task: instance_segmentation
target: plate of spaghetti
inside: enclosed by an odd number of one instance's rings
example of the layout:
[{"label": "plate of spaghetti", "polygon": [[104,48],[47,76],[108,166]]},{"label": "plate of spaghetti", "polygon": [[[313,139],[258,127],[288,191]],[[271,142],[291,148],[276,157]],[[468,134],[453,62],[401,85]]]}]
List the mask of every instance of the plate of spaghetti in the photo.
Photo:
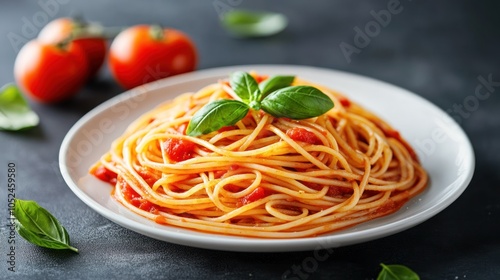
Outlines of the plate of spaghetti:
[{"label": "plate of spaghetti", "polygon": [[423,222],[443,210],[461,195],[471,180],[474,169],[473,149],[465,133],[445,112],[419,96],[400,88],[377,80],[339,71],[311,67],[280,65],[249,65],[202,70],[161,80],[138,87],[103,103],[85,115],[70,129],[61,146],[59,162],[62,175],[73,192],[92,209],[113,222],[147,236],[172,243],[217,250],[267,252],[311,250],[348,245],[367,241],[394,234]]}]

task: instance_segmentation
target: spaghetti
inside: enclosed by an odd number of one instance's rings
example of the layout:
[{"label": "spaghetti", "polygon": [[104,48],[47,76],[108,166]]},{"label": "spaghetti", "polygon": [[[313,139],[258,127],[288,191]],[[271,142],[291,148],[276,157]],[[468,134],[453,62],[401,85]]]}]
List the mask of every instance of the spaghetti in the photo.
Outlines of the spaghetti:
[{"label": "spaghetti", "polygon": [[159,223],[206,232],[262,238],[295,238],[312,236],[339,230],[395,212],[404,204],[427,186],[428,177],[409,144],[387,123],[340,94],[329,89],[296,78],[293,85],[311,85],[321,90],[333,100],[335,107],[321,116],[304,120],[277,118],[261,111],[252,110],[236,124],[205,135],[194,137],[185,135],[186,128],[193,114],[206,104],[217,99],[233,99],[226,81],[209,85],[195,93],[186,93],[162,104],[142,116],[130,125],[123,135],[114,141],[109,151],[89,171],[97,177],[114,185],[113,194],[118,201],[133,212]]}]

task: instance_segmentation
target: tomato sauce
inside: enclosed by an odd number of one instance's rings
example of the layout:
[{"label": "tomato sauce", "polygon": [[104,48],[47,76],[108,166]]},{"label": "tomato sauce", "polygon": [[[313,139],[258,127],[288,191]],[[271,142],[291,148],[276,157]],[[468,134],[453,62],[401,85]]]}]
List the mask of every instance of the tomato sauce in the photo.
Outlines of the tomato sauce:
[{"label": "tomato sauce", "polygon": [[141,197],[138,193],[127,184],[127,182],[120,177],[118,180],[118,183],[122,193],[125,200],[134,206],[140,209],[151,213],[156,214],[158,213],[158,206]]},{"label": "tomato sauce", "polygon": [[414,150],[402,137],[398,131],[390,128],[386,125],[380,122],[373,120],[377,127],[381,129],[385,136],[389,138],[393,138],[397,140],[403,144],[410,154],[411,157],[414,161],[419,162],[417,155]]},{"label": "tomato sauce", "polygon": [[351,195],[353,194],[353,190],[349,188],[340,187],[336,186],[330,186],[328,191],[327,194],[327,195],[331,197],[335,197],[347,195]]},{"label": "tomato sauce", "polygon": [[409,199],[409,195],[403,199],[398,201],[396,201],[390,198],[382,205],[376,209],[373,215],[378,217],[379,216],[383,216],[395,212],[401,208]]},{"label": "tomato sauce", "polygon": [[144,179],[149,186],[153,186],[154,184],[160,177],[155,175],[154,173],[147,168],[145,167],[139,167],[137,171],[140,176]]},{"label": "tomato sauce", "polygon": [[[330,186],[328,190],[326,195],[332,197],[337,197],[347,195],[352,195],[354,191],[350,188],[341,187],[337,186]],[[318,191],[321,191],[323,187],[324,186],[316,183],[307,182],[303,182],[304,185],[308,186],[308,187]]]}]

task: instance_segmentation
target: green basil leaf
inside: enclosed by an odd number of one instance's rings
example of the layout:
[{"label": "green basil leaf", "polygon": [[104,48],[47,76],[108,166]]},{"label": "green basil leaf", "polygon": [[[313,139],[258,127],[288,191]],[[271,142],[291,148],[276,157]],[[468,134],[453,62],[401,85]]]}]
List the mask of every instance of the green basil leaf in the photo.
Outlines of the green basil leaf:
[{"label": "green basil leaf", "polygon": [[261,106],[264,111],[276,117],[285,117],[298,120],[310,118],[322,115],[331,109],[334,105],[331,99],[325,94],[316,88],[309,86],[291,86],[272,92],[261,101]]},{"label": "green basil leaf", "polygon": [[209,103],[196,112],[190,121],[186,133],[190,136],[196,136],[209,133],[217,130],[225,126],[233,125],[246,116],[249,110],[249,106],[242,102],[235,100],[220,99]]},{"label": "green basil leaf", "polygon": [[8,84],[0,89],[0,130],[6,130],[15,131],[36,126],[39,122],[39,118],[36,113],[31,110],[28,103],[24,98],[18,87],[13,84]]},{"label": "green basil leaf", "polygon": [[235,9],[225,13],[222,19],[222,24],[227,31],[232,35],[236,37],[261,37],[273,35],[278,33],[285,29],[288,23],[287,19],[283,14],[277,13],[252,11],[239,10]]},{"label": "green basil leaf", "polygon": [[270,93],[279,89],[290,86],[293,82],[295,78],[295,76],[273,76],[263,81],[259,84],[259,88],[261,92],[263,97],[267,96]]},{"label": "green basil leaf", "polygon": [[248,73],[239,71],[232,74],[230,80],[230,84],[235,93],[242,99],[242,101],[248,104],[252,101],[259,101],[261,94],[258,84],[254,78]]},{"label": "green basil leaf", "polygon": [[69,236],[66,230],[58,221],[58,220],[45,209],[40,206],[34,201],[28,201],[16,199],[14,209],[14,216],[16,219],[16,229],[20,236],[21,236],[29,242],[39,246],[54,249],[69,249],[77,252],[79,250],[69,245],[70,241]]},{"label": "green basil leaf", "polygon": [[379,264],[383,267],[377,278],[377,280],[420,280],[420,278],[414,271],[407,267],[402,265],[396,265],[398,264],[391,265]]}]

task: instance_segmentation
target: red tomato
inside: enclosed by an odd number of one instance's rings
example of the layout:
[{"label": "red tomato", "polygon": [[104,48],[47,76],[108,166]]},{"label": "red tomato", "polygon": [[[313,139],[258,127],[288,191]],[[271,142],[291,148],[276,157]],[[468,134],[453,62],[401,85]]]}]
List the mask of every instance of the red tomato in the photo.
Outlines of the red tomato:
[{"label": "red tomato", "polygon": [[163,29],[157,26],[141,25],[128,28],[120,33],[114,40],[111,45],[109,53],[109,66],[112,73],[119,84],[125,88],[129,89],[146,83],[170,76],[195,70],[197,59],[197,53],[194,45],[187,35],[177,30],[171,29]]},{"label": "red tomato", "polygon": [[93,172],[94,176],[95,176],[99,179],[105,182],[107,182],[113,185],[116,184],[117,178],[117,174],[112,171],[101,165],[96,169]]},{"label": "red tomato", "polygon": [[70,42],[65,46],[60,46],[44,43],[37,40],[32,40],[22,47],[16,58],[14,68],[14,75],[18,84],[24,92],[36,100],[43,103],[53,103],[62,101],[71,97],[82,87],[86,80],[87,76],[88,66],[84,51],[76,44]]},{"label": "red tomato", "polygon": [[257,187],[257,188],[247,195],[239,199],[237,203],[237,207],[240,207],[248,204],[254,202],[263,198],[267,196],[265,189],[262,187]]},{"label": "red tomato", "polygon": [[193,142],[186,140],[174,138],[171,138],[162,143],[163,147],[169,159],[173,161],[178,162],[186,160],[192,158],[196,146]]},{"label": "red tomato", "polygon": [[296,141],[307,142],[305,143],[314,144],[321,144],[321,142],[315,134],[303,128],[298,127],[294,127],[292,128],[287,130],[286,133],[289,137]]},{"label": "red tomato", "polygon": [[340,96],[339,98],[338,96],[339,101],[343,107],[349,107],[351,104],[350,100],[348,98]]},{"label": "red tomato", "polygon": [[103,63],[107,52],[107,43],[105,38],[101,37],[92,37],[78,38],[78,34],[85,33],[88,27],[85,23],[69,18],[59,18],[48,23],[39,33],[38,38],[40,41],[53,44],[59,43],[66,39],[71,35],[76,36],[73,41],[73,42],[81,47],[84,51],[88,61],[89,69],[88,74],[90,78],[95,76]]}]

